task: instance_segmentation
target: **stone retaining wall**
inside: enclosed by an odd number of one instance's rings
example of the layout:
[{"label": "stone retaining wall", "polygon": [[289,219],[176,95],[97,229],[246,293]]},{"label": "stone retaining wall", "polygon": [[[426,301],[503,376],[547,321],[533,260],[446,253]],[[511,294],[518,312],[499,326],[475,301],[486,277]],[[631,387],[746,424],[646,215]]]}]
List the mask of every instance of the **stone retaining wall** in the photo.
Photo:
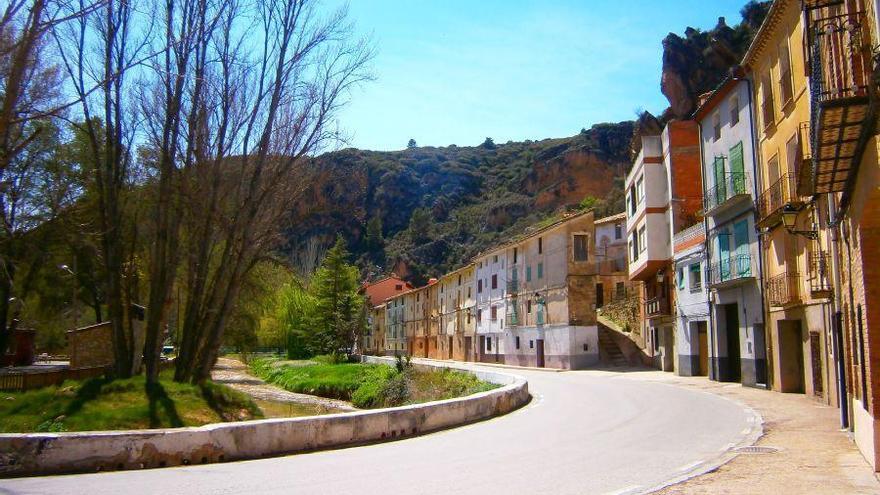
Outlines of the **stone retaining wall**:
[{"label": "stone retaining wall", "polygon": [[[206,425],[201,427],[124,431],[17,434],[0,434],[0,477],[149,468],[250,459],[385,441],[467,424],[507,413],[527,403],[529,399],[528,384],[524,378],[510,374],[482,371],[472,371],[480,379],[502,385],[502,387],[470,396],[415,405],[313,417],[270,419]],[[393,358],[363,357],[364,362],[394,364]],[[452,363],[439,365],[415,364],[421,366],[463,368]]]}]

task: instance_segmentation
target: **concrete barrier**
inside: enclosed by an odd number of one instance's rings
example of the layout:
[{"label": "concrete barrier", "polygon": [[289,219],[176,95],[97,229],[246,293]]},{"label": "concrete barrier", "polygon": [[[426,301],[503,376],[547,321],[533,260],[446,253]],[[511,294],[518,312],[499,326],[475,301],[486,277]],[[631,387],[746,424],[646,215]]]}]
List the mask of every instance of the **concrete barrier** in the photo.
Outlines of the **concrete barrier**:
[{"label": "concrete barrier", "polygon": [[[0,477],[149,468],[251,459],[392,440],[471,423],[507,413],[527,403],[529,399],[528,384],[524,378],[504,373],[467,370],[483,380],[502,385],[496,389],[464,397],[394,408],[370,410],[313,417],[271,419],[212,424],[199,427],[124,431],[12,434],[0,434]],[[364,357],[362,361],[394,365],[393,358]],[[466,369],[453,363],[445,364],[414,364],[420,367],[445,367]]]}]

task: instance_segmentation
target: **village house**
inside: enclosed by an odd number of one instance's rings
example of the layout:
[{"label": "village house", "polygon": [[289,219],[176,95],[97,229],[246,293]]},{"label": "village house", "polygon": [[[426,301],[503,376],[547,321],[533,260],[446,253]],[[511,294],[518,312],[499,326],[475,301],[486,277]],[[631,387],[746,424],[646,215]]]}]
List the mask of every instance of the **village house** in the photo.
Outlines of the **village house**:
[{"label": "village house", "polygon": [[702,195],[698,130],[696,123],[691,121],[673,121],[668,123],[659,136],[641,136],[641,148],[626,179],[626,225],[629,259],[628,271],[630,280],[638,282],[641,302],[641,334],[645,336],[646,353],[652,357],[655,366],[665,371],[673,371],[675,358],[674,341],[674,322],[673,257],[672,242],[674,235],[698,222],[697,212],[702,208]]},{"label": "village house", "polygon": [[476,354],[474,339],[476,327],[476,320],[474,312],[475,302],[474,294],[475,267],[472,263],[440,277],[438,284],[440,337],[439,338],[439,357],[443,359],[452,359],[460,361],[473,361]]},{"label": "village house", "polygon": [[675,235],[673,239],[673,261],[675,273],[675,337],[674,368],[677,374],[684,376],[694,376],[707,375],[709,368],[709,307],[704,276],[707,266],[705,245],[706,237],[703,223],[697,223]]},{"label": "village house", "polygon": [[705,98],[694,116],[700,125],[705,226],[708,267],[705,280],[709,290],[711,321],[709,326],[711,363],[708,375],[714,380],[739,382],[751,386],[767,386],[767,373],[763,302],[761,286],[761,252],[756,224],[758,190],[753,129],[752,97],[749,82],[743,79],[742,71],[735,71],[718,88]]}]

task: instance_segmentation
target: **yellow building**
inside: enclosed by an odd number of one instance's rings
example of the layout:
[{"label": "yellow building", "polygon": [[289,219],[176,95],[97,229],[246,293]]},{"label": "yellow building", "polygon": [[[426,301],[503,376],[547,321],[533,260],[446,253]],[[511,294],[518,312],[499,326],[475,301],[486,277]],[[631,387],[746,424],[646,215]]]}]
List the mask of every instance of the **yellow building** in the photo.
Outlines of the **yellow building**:
[{"label": "yellow building", "polygon": [[[808,64],[805,58],[804,17],[799,0],[776,0],[742,63],[749,73],[752,86],[759,190],[757,226],[761,233],[769,381],[773,391],[807,393],[832,404],[837,402],[834,389],[835,375],[830,352],[830,336],[831,295],[827,277],[819,281],[811,270],[818,260],[824,260],[828,240],[823,228],[815,235],[813,226],[827,224],[826,206],[822,200],[812,201],[809,181],[811,96],[807,78]],[[796,219],[793,226],[784,225],[785,216]]]},{"label": "yellow building", "polygon": [[876,402],[880,395],[880,268],[866,257],[880,250],[880,185],[880,170],[877,131],[878,78],[875,63],[879,33],[876,2],[864,0],[776,0],[744,61],[754,83],[763,194],[758,208],[764,230],[765,295],[769,306],[768,330],[774,390],[805,391],[841,408],[841,425],[850,429],[859,448],[876,470],[880,464],[880,414]]},{"label": "yellow building", "polygon": [[439,336],[438,357],[442,359],[452,359],[462,361],[473,361],[476,354],[474,345],[475,323],[474,305],[475,265],[470,264],[442,276],[438,282]]}]

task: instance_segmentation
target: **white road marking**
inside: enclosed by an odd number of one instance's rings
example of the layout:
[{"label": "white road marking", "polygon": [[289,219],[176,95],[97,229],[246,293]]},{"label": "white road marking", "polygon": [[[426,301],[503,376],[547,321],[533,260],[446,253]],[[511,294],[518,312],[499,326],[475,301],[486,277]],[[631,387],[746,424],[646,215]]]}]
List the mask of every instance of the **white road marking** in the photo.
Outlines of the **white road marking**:
[{"label": "white road marking", "polygon": [[636,493],[641,489],[641,485],[634,485],[632,486],[626,487],[619,490],[604,493],[603,495],[624,495]]},{"label": "white road marking", "polygon": [[681,467],[676,470],[676,471],[681,472],[686,472],[691,470],[704,463],[705,462],[701,460]]}]

